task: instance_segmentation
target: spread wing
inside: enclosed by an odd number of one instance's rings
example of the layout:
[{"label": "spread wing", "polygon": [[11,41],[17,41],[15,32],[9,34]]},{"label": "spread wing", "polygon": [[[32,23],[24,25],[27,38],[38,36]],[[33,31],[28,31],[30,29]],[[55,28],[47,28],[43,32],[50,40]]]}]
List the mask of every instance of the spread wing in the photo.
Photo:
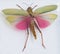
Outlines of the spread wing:
[{"label": "spread wing", "polygon": [[37,24],[38,24],[40,28],[45,28],[49,26],[52,22],[54,22],[57,17],[57,15],[55,14],[44,14],[42,13],[46,13],[57,9],[57,5],[47,5],[49,6],[45,6],[37,9],[33,12],[37,14],[36,17]]},{"label": "spread wing", "polygon": [[6,21],[8,21],[11,25],[20,30],[24,30],[28,28],[27,24],[29,24],[30,20],[28,16],[28,15],[27,11],[22,10],[18,9],[5,9],[1,11],[6,15]]},{"label": "spread wing", "polygon": [[27,16],[22,18],[26,18],[25,19],[21,21],[20,19],[19,22],[18,21],[15,25],[16,28],[20,30],[24,30],[28,28],[30,24],[31,19],[29,18],[31,17]]},{"label": "spread wing", "polygon": [[28,28],[29,26],[30,21],[30,17],[28,16],[18,16],[14,15],[10,15],[6,17],[6,19],[10,24],[10,25],[19,30],[24,30]]},{"label": "spread wing", "polygon": [[5,13],[3,14],[10,15],[16,15],[27,16],[28,15],[27,11],[19,9],[14,9],[10,8],[12,9],[5,9],[1,11]]},{"label": "spread wing", "polygon": [[57,5],[50,5],[42,7],[36,9],[34,12],[34,13],[39,14],[40,14],[52,11],[57,9]]},{"label": "spread wing", "polygon": [[36,16],[36,20],[38,25],[39,25],[40,28],[45,28],[49,26],[52,22],[54,22],[57,17],[57,15],[55,14],[43,14],[45,15],[40,15]]}]

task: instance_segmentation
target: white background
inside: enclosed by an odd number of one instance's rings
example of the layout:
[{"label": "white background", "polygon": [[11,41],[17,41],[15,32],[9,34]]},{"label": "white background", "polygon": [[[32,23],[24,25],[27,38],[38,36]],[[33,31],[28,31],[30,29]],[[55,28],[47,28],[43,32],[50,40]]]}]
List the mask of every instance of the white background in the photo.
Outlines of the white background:
[{"label": "white background", "polygon": [[[59,7],[60,3],[59,5],[60,1],[58,0],[0,0],[0,54],[60,54],[60,50],[59,52],[60,48],[60,15],[59,17],[60,13],[60,9],[59,11],[60,5]],[[31,6],[38,5],[38,7],[45,6],[45,5],[49,5],[50,3],[50,5],[54,4],[58,5],[58,8],[55,12],[58,16],[55,22],[52,24],[47,28],[43,30],[42,30],[44,38],[44,41],[46,48],[45,50],[41,45],[41,40],[40,35],[36,29],[37,35],[37,40],[35,40],[33,36],[32,37],[30,33],[28,41],[27,46],[24,52],[22,52],[22,48],[23,48],[26,37],[26,32],[24,31],[19,31],[15,30],[9,26],[7,22],[6,23],[5,18],[1,12],[3,9],[8,8],[19,8],[15,5],[18,4],[25,9],[28,9],[26,8],[32,4],[33,2],[33,5]],[[29,4],[27,6],[23,3]]]}]

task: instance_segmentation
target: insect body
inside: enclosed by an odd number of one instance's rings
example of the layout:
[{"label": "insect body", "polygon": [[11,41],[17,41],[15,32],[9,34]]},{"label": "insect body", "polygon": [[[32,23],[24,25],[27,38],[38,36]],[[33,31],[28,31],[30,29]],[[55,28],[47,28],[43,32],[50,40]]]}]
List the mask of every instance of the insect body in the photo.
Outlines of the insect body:
[{"label": "insect body", "polygon": [[1,11],[3,11],[6,16],[7,14],[7,16],[6,20],[12,25],[16,28],[20,30],[27,30],[27,36],[23,50],[23,52],[26,47],[27,42],[29,35],[29,29],[27,28],[30,28],[30,30],[32,33],[35,39],[37,39],[35,28],[36,27],[40,33],[41,35],[40,34],[42,42],[42,45],[45,49],[44,41],[43,40],[43,36],[41,31],[40,28],[46,28],[47,27],[56,19],[57,15],[55,14],[42,14],[44,13],[52,11],[56,9],[58,7],[55,5],[50,5],[43,7],[39,8],[34,11],[33,10],[36,6],[34,8],[28,7],[27,10],[28,11],[26,11],[18,5],[16,5],[22,9],[5,9]]}]

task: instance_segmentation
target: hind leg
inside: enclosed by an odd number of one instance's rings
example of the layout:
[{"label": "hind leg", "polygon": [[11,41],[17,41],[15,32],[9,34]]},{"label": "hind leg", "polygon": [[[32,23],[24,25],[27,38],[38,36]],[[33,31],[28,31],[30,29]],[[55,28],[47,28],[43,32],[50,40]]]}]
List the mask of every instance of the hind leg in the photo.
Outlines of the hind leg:
[{"label": "hind leg", "polygon": [[27,28],[27,35],[25,43],[22,51],[24,51],[26,47],[29,36],[29,30]]},{"label": "hind leg", "polygon": [[38,24],[36,20],[35,21],[34,19],[35,25],[40,33],[41,35],[42,46],[45,48],[43,37],[41,30],[39,28]]}]

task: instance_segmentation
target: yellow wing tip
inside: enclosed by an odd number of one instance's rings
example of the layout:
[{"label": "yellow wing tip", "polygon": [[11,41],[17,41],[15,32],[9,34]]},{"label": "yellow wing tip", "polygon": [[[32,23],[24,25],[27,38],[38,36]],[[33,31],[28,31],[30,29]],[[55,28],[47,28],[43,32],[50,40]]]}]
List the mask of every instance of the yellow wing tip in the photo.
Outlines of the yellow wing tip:
[{"label": "yellow wing tip", "polygon": [[49,19],[55,20],[57,17],[57,15],[55,14],[49,14],[47,15],[52,18]]}]

